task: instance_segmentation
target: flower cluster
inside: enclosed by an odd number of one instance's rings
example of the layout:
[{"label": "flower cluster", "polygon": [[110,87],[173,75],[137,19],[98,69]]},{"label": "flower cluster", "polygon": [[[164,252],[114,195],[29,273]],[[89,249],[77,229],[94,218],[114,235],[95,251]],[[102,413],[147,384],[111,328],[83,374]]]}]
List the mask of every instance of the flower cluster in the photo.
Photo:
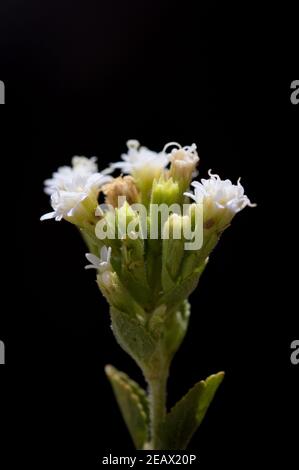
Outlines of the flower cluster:
[{"label": "flower cluster", "polygon": [[[245,194],[239,179],[235,186],[229,179],[224,180],[209,171],[209,179],[202,179],[198,181],[192,181],[197,174],[197,166],[199,159],[195,144],[183,147],[174,141],[165,145],[162,151],[158,153],[140,145],[136,139],[127,141],[128,152],[121,155],[121,161],[112,164],[99,173],[95,157],[90,158],[75,156],[72,160],[72,166],[62,166],[51,177],[45,181],[45,193],[50,195],[53,211],[42,216],[41,220],[53,218],[58,221],[64,219],[75,224],[81,229],[90,231],[90,226],[94,227],[99,219],[106,218],[109,222],[110,210],[104,211],[98,204],[98,196],[101,191],[108,207],[114,207],[120,217],[123,212],[119,208],[125,201],[130,207],[139,202],[147,207],[151,204],[166,204],[170,206],[174,203],[182,204],[190,201],[189,218],[194,212],[194,204],[202,209],[203,228],[206,237],[210,237],[209,233],[215,232],[218,240],[220,234],[230,223],[235,214],[247,206],[254,206]],[[103,252],[103,242],[98,240],[96,250],[90,256],[106,255],[107,251]],[[120,244],[110,243],[106,240],[110,260],[112,245],[116,246],[119,253],[123,248],[124,241]],[[180,216],[171,219],[171,226],[178,227],[180,223]],[[110,174],[115,170],[120,170],[121,176],[113,178]],[[203,249],[201,253],[197,253],[197,258],[203,260],[203,254],[208,255]],[[150,261],[145,259],[146,269],[149,269]],[[92,264],[100,270],[101,262]],[[210,245],[204,239],[203,247]],[[154,243],[147,241],[148,249]],[[191,187],[195,188],[193,192],[189,191]],[[160,254],[163,249],[161,241]],[[150,214],[148,220],[150,225],[151,219]],[[147,279],[151,278],[147,271]]]},{"label": "flower cluster", "polygon": [[[122,161],[110,164],[109,168],[99,173],[95,158],[73,157],[71,166],[60,167],[51,178],[45,181],[45,192],[50,195],[53,211],[42,216],[42,220],[53,218],[57,220],[66,219],[80,228],[92,252],[87,255],[88,259],[101,275],[108,269],[114,270],[131,297],[135,299],[137,286],[147,293],[157,289],[156,304],[147,300],[140,303],[143,310],[154,309],[170,286],[175,289],[176,284],[189,276],[202,270],[210,252],[216,244],[221,233],[230,223],[235,214],[247,206],[252,206],[239,180],[235,186],[230,180],[223,180],[209,171],[209,178],[198,181],[191,181],[197,173],[196,169],[199,159],[195,144],[183,147],[174,141],[167,144],[161,152],[157,153],[142,146],[135,140],[128,140],[128,153],[121,155]],[[118,220],[129,216],[128,224],[132,220],[141,225],[139,220],[140,214],[134,210],[134,204],[140,203],[148,208],[147,222],[149,226],[153,225],[153,209],[148,205],[175,204],[182,205],[190,200],[189,214],[169,214],[169,220],[162,221],[161,234],[171,227],[170,240],[163,240],[163,236],[153,240],[135,240],[132,235],[129,248],[124,232],[119,233],[119,240],[100,240],[95,237],[97,221],[101,220],[109,225],[111,217],[111,205],[115,210]],[[202,213],[204,239],[200,249],[193,253],[182,252],[184,235],[175,238],[174,232],[182,233],[182,227],[190,220],[191,226],[197,207]],[[101,208],[98,203],[99,192],[104,194],[107,210]],[[144,283],[139,285],[133,274],[133,265],[143,272],[137,271]],[[114,178],[109,174],[117,169],[127,175]],[[166,252],[172,255],[170,260],[162,257]],[[152,264],[159,266],[160,273],[153,269]],[[139,255],[139,259],[133,257],[134,249]],[[190,192],[190,186],[194,188],[194,192]],[[114,229],[115,222],[110,222]],[[132,229],[129,233],[137,234]]]}]

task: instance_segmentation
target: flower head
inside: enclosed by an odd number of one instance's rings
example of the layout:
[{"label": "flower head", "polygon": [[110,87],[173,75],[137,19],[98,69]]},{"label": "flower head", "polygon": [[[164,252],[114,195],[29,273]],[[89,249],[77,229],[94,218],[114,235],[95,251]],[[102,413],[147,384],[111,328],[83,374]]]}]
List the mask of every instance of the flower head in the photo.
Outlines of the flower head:
[{"label": "flower head", "polygon": [[186,192],[185,195],[188,196],[197,203],[202,203],[204,211],[204,224],[207,229],[218,223],[223,228],[229,224],[234,215],[243,209],[247,206],[253,207],[256,205],[251,203],[249,199],[244,193],[244,189],[240,182],[240,178],[235,186],[229,179],[223,180],[216,174],[212,174],[210,169],[209,173],[210,179],[201,179],[201,182],[195,181],[190,184],[194,187],[194,193]]},{"label": "flower head", "polygon": [[96,157],[88,158],[81,156],[74,156],[72,159],[72,166],[65,166],[59,167],[57,171],[53,173],[52,178],[45,180],[44,185],[45,183],[45,193],[50,195],[56,190],[64,190],[66,186],[69,186],[73,179],[73,178],[81,176],[83,177],[87,177],[94,173],[98,172],[98,168],[96,163],[97,159]]},{"label": "flower head", "polygon": [[63,218],[79,218],[84,215],[87,220],[90,212],[94,212],[97,206],[97,199],[100,188],[113,178],[93,171],[96,169],[94,160],[89,160],[84,157],[74,157],[72,161],[73,167],[60,167],[57,172],[53,174],[53,178],[45,181],[45,192],[51,195],[51,203],[53,211],[42,216],[40,220],[55,218],[58,222]]},{"label": "flower head", "polygon": [[160,175],[161,171],[166,167],[169,162],[168,156],[163,152],[158,153],[154,152],[143,146],[140,146],[140,143],[136,140],[131,140],[127,141],[128,152],[121,155],[123,161],[121,161],[111,164],[111,168],[116,169],[120,169],[122,173],[135,175],[135,174],[145,170],[151,173],[155,173],[156,176]]},{"label": "flower head", "polygon": [[170,146],[174,146],[179,147],[173,149],[170,154],[169,157],[171,164],[169,174],[169,176],[179,183],[181,191],[184,192],[189,186],[192,179],[196,174],[195,170],[198,163],[199,159],[195,144],[188,146],[182,147],[176,143],[169,143],[164,147],[164,151]]}]

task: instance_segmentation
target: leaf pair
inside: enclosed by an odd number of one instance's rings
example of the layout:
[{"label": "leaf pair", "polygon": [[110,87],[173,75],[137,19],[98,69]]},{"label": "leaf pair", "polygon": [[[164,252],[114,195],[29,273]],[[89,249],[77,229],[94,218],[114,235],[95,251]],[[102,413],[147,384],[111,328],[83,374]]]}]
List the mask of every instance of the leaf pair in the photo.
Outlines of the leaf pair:
[{"label": "leaf pair", "polygon": [[[186,448],[191,438],[201,423],[216,392],[225,375],[222,371],[217,374],[212,375],[204,381],[200,381],[175,405],[167,415],[161,426],[158,438],[159,442],[159,448],[165,450],[178,450]],[[149,443],[150,437],[149,427],[150,427],[149,405],[147,396],[144,390],[140,388],[138,384],[130,379],[127,375],[119,371],[111,366],[107,366],[105,370],[114,391],[119,406],[136,448],[143,449],[145,445]]]}]

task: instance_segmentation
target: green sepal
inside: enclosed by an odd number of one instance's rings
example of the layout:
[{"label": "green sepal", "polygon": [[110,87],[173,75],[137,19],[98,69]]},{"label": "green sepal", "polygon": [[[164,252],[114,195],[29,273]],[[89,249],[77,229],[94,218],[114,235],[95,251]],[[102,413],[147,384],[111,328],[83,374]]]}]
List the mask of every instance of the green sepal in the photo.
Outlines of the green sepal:
[{"label": "green sepal", "polygon": [[162,259],[162,285],[164,292],[175,287],[178,276],[180,272],[181,265],[184,255],[184,245],[185,241],[184,238],[178,239],[168,238],[163,240]]},{"label": "green sepal", "polygon": [[147,396],[145,392],[136,382],[132,380],[124,373],[119,371],[109,364],[105,368],[106,374],[112,386],[115,396],[123,417],[131,436],[135,446],[138,450],[143,448],[149,437],[149,408]]},{"label": "green sepal", "polygon": [[133,240],[128,237],[122,240],[121,251],[121,261],[119,273],[119,276],[123,284],[130,293],[135,299],[138,302],[143,306],[147,306],[150,302],[152,298],[152,294],[148,284],[144,260],[144,240],[139,239]]},{"label": "green sepal", "polygon": [[163,355],[165,362],[170,364],[171,360],[178,349],[184,338],[187,330],[190,314],[190,305],[186,299],[181,305],[171,312],[168,312],[165,305],[162,305],[155,310],[152,315],[148,324],[150,331],[154,333],[155,337],[159,342],[159,349]]},{"label": "green sepal", "polygon": [[189,322],[190,314],[190,304],[186,299],[179,308],[166,318],[165,325],[165,331],[163,340],[164,344],[165,355],[168,356],[169,364],[177,351],[181,344],[186,334]]},{"label": "green sepal", "polygon": [[101,247],[103,246],[103,243],[95,237],[94,230],[88,230],[81,228],[79,228],[80,233],[84,241],[88,248],[88,252],[94,254],[94,255],[99,256]]},{"label": "green sepal", "polygon": [[218,388],[224,377],[224,372],[220,372],[212,375],[205,380],[197,383],[171,410],[166,416],[165,420],[161,425],[159,438],[160,444],[160,448],[166,450],[186,449],[191,438],[201,423]]},{"label": "green sepal", "polygon": [[181,267],[181,273],[182,278],[187,278],[193,271],[201,272],[203,271],[208,261],[210,255],[213,250],[219,241],[219,237],[216,233],[212,233],[211,235],[204,237],[205,241],[203,245],[200,250],[194,250],[196,251],[191,250],[187,251]]},{"label": "green sepal", "polygon": [[186,299],[187,299],[196,287],[198,283],[201,273],[200,271],[196,272],[196,271],[184,279],[179,279],[173,287],[164,293],[164,294],[159,301],[159,305],[161,304],[167,305],[168,310],[171,311],[179,305]]},{"label": "green sepal", "polygon": [[142,319],[144,312],[142,308],[135,300],[130,294],[126,288],[122,285],[116,273],[117,272],[110,272],[110,285],[107,286],[107,284],[103,282],[102,276],[99,273],[97,276],[97,283],[102,293],[110,304],[110,306],[114,308],[124,312],[128,315],[138,318]]}]

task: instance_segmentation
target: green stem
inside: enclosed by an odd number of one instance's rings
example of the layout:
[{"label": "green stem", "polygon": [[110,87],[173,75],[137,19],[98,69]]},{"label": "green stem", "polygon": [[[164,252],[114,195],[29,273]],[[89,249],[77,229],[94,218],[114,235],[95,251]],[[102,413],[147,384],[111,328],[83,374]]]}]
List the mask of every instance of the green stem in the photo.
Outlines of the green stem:
[{"label": "green stem", "polygon": [[156,376],[148,377],[147,379],[149,386],[150,409],[151,427],[151,441],[150,445],[152,450],[157,450],[161,449],[161,444],[159,436],[159,429],[166,416],[166,404],[167,390],[168,368],[164,368],[158,373],[154,375]]}]

